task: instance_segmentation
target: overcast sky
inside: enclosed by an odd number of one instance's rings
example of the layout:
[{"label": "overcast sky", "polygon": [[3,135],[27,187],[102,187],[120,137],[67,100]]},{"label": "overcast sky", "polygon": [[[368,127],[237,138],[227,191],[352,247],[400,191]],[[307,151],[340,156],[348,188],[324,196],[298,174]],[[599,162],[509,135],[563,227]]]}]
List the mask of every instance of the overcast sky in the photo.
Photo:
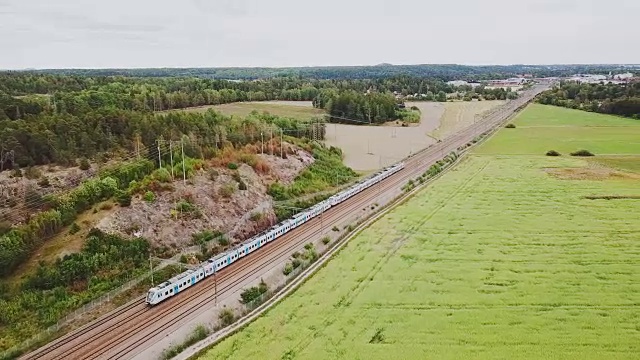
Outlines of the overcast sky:
[{"label": "overcast sky", "polygon": [[352,65],[439,63],[481,64],[640,63],[640,25],[640,0],[357,0],[100,0],[0,0],[0,69],[40,68],[279,66]]}]

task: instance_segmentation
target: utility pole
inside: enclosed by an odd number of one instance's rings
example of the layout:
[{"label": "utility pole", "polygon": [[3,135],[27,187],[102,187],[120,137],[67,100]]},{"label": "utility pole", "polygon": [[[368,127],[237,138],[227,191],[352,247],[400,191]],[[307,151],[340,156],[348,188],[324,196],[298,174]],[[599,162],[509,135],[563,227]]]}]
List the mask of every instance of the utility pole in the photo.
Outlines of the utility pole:
[{"label": "utility pole", "polygon": [[183,143],[183,139],[181,139],[181,146],[182,158],[183,176],[183,185],[186,185],[186,176],[185,165],[184,148]]},{"label": "utility pole", "polygon": [[162,140],[163,139],[158,139],[157,142],[158,157],[159,161],[159,168],[163,167],[162,166],[161,159],[161,149],[160,144]]},{"label": "utility pole", "polygon": [[170,153],[171,169],[171,173],[172,181],[174,178],[174,168],[173,157],[172,144],[172,140],[170,140],[169,143]]}]

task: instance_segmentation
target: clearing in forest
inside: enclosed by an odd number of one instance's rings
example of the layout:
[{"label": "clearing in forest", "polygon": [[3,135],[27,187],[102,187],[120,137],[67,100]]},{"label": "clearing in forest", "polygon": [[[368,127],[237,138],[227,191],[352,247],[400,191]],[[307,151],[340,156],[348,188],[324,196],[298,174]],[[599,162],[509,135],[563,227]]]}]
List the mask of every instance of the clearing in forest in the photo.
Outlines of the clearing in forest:
[{"label": "clearing in forest", "polygon": [[475,116],[503,104],[503,101],[474,101],[472,102],[449,102],[445,103],[431,102],[406,102],[407,107],[415,106],[419,108],[421,113],[420,123],[416,126],[405,127],[328,124],[326,134],[328,144],[341,148],[345,155],[345,164],[355,170],[362,171],[374,170],[394,163],[437,142],[432,136],[437,132],[436,138],[449,135],[472,124]]},{"label": "clearing in forest", "polygon": [[315,117],[323,118],[326,113],[324,110],[314,108],[311,106],[306,106],[311,102],[277,101],[271,101],[267,102],[241,102],[218,105],[205,106],[176,110],[171,110],[173,111],[204,112],[209,109],[213,109],[230,116],[245,117],[249,115],[254,110],[260,113],[264,112],[283,117],[288,117],[300,120],[308,120]]},{"label": "clearing in forest", "polygon": [[[503,129],[440,179],[357,236],[336,257],[294,293],[262,317],[202,355],[200,359],[368,359],[488,359],[633,359],[640,353],[640,283],[636,280],[640,267],[640,197],[640,181],[624,177],[568,179],[554,176],[546,170],[603,167],[611,160],[543,156],[550,147],[565,152],[577,146],[638,155],[637,144],[619,145],[640,127],[639,121],[533,105],[515,119],[516,129]],[[534,129],[545,131],[549,127],[572,126],[578,135],[549,131],[542,147]],[[635,159],[628,156],[618,158],[616,171],[632,171],[623,159]],[[581,137],[585,127],[594,127],[594,137]],[[515,146],[519,155],[513,156]]]}]

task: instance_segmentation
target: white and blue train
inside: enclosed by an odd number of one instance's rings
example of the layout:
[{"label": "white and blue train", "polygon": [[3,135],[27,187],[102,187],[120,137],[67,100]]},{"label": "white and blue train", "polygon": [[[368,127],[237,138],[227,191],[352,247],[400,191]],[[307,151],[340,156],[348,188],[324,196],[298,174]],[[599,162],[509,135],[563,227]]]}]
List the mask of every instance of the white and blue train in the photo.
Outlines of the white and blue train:
[{"label": "white and blue train", "polygon": [[317,216],[331,207],[339,204],[352,196],[381,181],[404,168],[404,163],[400,162],[392,166],[388,167],[321,202],[294,216],[277,224],[227,251],[217,255],[200,264],[197,268],[186,271],[150,289],[146,299],[146,304],[155,305],[183,291],[258,249]]}]

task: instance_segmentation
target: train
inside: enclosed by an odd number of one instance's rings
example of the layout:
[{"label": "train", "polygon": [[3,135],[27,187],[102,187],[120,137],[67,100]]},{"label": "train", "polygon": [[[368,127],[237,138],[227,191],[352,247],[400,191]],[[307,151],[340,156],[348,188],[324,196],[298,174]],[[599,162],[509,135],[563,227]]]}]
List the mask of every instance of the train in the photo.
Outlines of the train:
[{"label": "train", "polygon": [[174,296],[190,287],[194,286],[208,277],[213,275],[233,263],[281,237],[287,233],[316,217],[333,206],[340,204],[349,198],[394,174],[404,168],[404,162],[400,162],[387,167],[368,177],[359,181],[346,189],[315,205],[279,223],[224,252],[217,255],[203,262],[193,269],[189,269],[150,289],[147,294],[146,300],[147,306],[153,306]]}]

